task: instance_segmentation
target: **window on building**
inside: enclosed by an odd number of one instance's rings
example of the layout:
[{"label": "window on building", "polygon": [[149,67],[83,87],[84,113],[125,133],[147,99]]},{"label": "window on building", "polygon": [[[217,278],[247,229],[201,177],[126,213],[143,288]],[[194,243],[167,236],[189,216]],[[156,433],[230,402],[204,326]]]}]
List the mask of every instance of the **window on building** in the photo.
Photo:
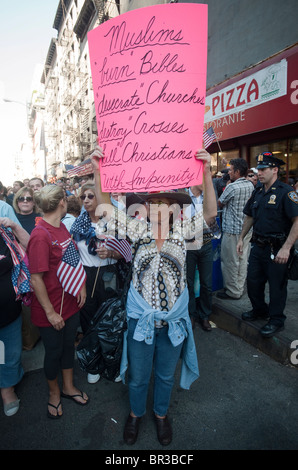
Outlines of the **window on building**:
[{"label": "window on building", "polygon": [[294,139],[289,139],[289,145],[288,147],[289,153],[288,157],[289,161],[289,183],[291,182],[290,179],[291,177],[294,181],[294,182],[298,180],[298,138]]},{"label": "window on building", "polygon": [[78,38],[82,41],[85,37],[88,31],[91,22],[93,18],[96,13],[96,9],[93,2],[91,0],[87,0],[83,5],[79,16],[75,25],[73,29]]},{"label": "window on building", "polygon": [[211,159],[212,173],[214,174],[219,171],[229,166],[229,164],[230,160],[235,159],[240,157],[238,148],[233,150],[219,152],[211,154]]}]

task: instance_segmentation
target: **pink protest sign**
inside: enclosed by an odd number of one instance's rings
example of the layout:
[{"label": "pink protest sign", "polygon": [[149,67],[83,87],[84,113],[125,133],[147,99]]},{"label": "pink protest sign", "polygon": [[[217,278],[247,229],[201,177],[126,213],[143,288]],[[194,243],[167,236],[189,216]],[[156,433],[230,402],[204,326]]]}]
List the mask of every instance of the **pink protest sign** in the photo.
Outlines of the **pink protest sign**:
[{"label": "pink protest sign", "polygon": [[101,180],[103,190],[107,192],[140,192],[182,188],[202,183],[202,164],[194,158],[196,150],[202,147],[202,139],[205,104],[207,57],[207,5],[195,4],[167,4],[142,8],[126,13],[104,23],[88,33],[88,37],[99,143],[104,149],[105,156],[101,164]]}]

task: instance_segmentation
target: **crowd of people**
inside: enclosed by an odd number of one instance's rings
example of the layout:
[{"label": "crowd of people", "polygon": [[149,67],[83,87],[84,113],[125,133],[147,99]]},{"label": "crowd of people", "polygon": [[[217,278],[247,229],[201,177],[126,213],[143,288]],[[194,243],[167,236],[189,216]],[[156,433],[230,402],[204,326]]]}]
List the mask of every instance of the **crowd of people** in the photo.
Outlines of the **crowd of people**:
[{"label": "crowd of people", "polygon": [[[212,176],[211,157],[205,149],[197,151],[196,157],[203,164],[203,181],[201,185],[165,192],[126,194],[101,192],[98,160],[104,156],[99,145],[92,156],[93,173],[78,181],[60,179],[53,184],[45,184],[39,177],[16,182],[7,190],[0,182],[0,339],[5,345],[5,364],[0,364],[0,384],[4,413],[9,417],[18,411],[20,403],[14,388],[22,380],[21,350],[32,349],[41,336],[45,350],[44,369],[49,391],[47,417],[58,420],[64,414],[61,399],[69,399],[81,406],[86,406],[90,400],[87,394],[76,387],[73,381],[73,366],[75,346],[88,331],[94,316],[104,301],[119,290],[122,264],[131,266],[131,281],[126,302],[127,322],[119,374],[115,380],[128,383],[130,412],[124,427],[124,441],[131,446],[137,440],[141,418],[145,413],[151,373],[154,368],[154,399],[153,408],[158,440],[164,446],[172,441],[172,428],[167,414],[178,361],[182,360],[180,386],[188,389],[199,374],[193,331],[198,322],[204,331],[211,332],[212,293],[213,239],[221,236],[221,265],[224,288],[216,294],[219,299],[241,299],[246,287],[253,308],[241,316],[246,322],[262,317],[268,323],[260,330],[263,337],[269,338],[284,328],[287,287],[286,269],[298,236],[298,189],[279,181],[279,169],[285,164],[267,151],[256,158],[256,167],[250,168],[242,158],[231,160],[228,167]],[[67,260],[76,270],[71,282],[61,273]],[[100,380],[100,373],[87,373],[87,381],[92,384]],[[264,301],[265,285],[268,280],[270,291],[269,306]],[[138,204],[138,210],[131,214],[125,209]],[[58,381],[59,372],[63,375],[61,390]],[[199,276],[199,292],[195,277]]]}]

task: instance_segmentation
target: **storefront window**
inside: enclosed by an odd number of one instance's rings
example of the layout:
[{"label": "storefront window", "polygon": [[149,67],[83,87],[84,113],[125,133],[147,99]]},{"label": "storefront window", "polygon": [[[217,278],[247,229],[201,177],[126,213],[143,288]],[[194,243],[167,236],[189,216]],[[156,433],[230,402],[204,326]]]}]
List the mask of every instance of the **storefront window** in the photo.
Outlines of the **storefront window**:
[{"label": "storefront window", "polygon": [[233,159],[239,158],[239,150],[237,149],[235,150],[227,151],[215,153],[211,154],[211,159],[212,173],[214,174],[220,171],[229,166],[229,162]]},{"label": "storefront window", "polygon": [[211,170],[213,175],[214,175],[220,170],[218,170],[218,166],[217,161],[218,157],[217,153],[212,153],[211,156]]},{"label": "storefront window", "polygon": [[274,156],[284,161],[285,162],[285,166],[281,168],[280,175],[281,180],[290,184],[294,184],[295,180],[298,179],[298,139],[287,139],[289,140],[284,140],[261,145],[257,146],[252,146],[250,150],[251,160],[251,166],[255,166],[255,157],[260,154],[266,151],[272,152]]},{"label": "storefront window", "polygon": [[292,179],[294,184],[298,179],[298,138],[296,139],[289,139],[289,183],[292,184]]}]

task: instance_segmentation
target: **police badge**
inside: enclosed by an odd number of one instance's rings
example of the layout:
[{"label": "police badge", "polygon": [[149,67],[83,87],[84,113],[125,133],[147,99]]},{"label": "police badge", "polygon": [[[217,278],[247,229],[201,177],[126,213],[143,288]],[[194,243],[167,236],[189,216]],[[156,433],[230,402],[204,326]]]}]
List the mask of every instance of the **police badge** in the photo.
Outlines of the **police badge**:
[{"label": "police badge", "polygon": [[297,204],[298,204],[298,193],[296,191],[292,191],[288,193],[288,198],[289,196],[290,200]]},{"label": "police badge", "polygon": [[271,194],[270,199],[268,202],[268,204],[276,204],[276,195],[272,195]]}]

